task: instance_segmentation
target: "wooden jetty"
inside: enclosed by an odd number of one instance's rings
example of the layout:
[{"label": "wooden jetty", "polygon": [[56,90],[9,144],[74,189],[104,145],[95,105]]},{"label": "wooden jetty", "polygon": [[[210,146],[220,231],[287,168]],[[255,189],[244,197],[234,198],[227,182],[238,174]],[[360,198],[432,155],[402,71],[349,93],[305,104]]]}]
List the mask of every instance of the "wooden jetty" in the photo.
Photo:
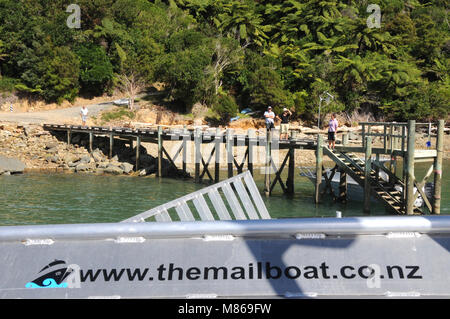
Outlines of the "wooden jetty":
[{"label": "wooden jetty", "polygon": [[[280,140],[273,131],[260,134],[251,128],[245,135],[234,134],[232,129],[223,130],[219,129],[208,130],[180,128],[162,128],[164,127],[134,129],[130,128],[45,124],[44,129],[50,131],[64,131],[67,135],[67,143],[71,143],[72,133],[84,133],[89,135],[89,149],[92,153],[94,136],[109,137],[109,157],[113,156],[114,139],[128,140],[131,148],[136,144],[136,156],[135,171],[140,169],[139,157],[142,142],[158,144],[157,156],[158,164],[157,176],[162,176],[162,162],[165,157],[177,170],[176,160],[181,155],[181,169],[186,173],[188,160],[187,155],[188,143],[193,143],[194,151],[194,181],[199,184],[207,176],[210,182],[216,183],[220,182],[219,169],[222,158],[220,153],[224,144],[228,178],[233,177],[234,169],[239,174],[243,172],[245,165],[252,175],[256,163],[264,167],[264,192],[268,197],[278,183],[285,194],[294,194],[295,160],[295,149],[307,149],[316,151],[315,188],[315,202],[319,203],[321,197],[331,185],[331,181],[336,171],[341,172],[340,199],[346,199],[346,176],[352,177],[364,190],[364,212],[369,213],[371,196],[383,202],[389,210],[396,214],[423,214],[423,210],[413,205],[414,201],[421,195],[430,213],[439,214],[440,209],[444,121],[440,120],[437,125],[435,149],[415,150],[415,127],[428,124],[411,122],[405,123],[359,123],[362,127],[362,145],[350,146],[347,134],[343,134],[342,142],[338,141],[334,151],[329,149],[323,140],[323,136],[318,134],[316,138],[297,138],[296,131],[291,131],[289,140]],[[415,178],[414,171],[415,162],[433,162],[423,180],[419,181]],[[433,199],[430,203],[422,188],[434,172],[434,190]],[[330,177],[324,172],[323,156],[328,156],[335,164]],[[181,143],[172,157],[163,145],[165,141],[177,141]],[[288,150],[279,167],[273,157],[273,150]],[[266,150],[263,162],[255,163],[254,153],[259,146]],[[235,147],[245,147],[245,154],[240,161],[233,156]],[[379,162],[380,155],[387,155],[391,158],[388,169]],[[379,137],[383,143],[382,148],[372,147],[373,138]],[[205,144],[213,144],[212,150],[205,155],[201,148]],[[404,164],[401,174],[397,171],[397,161],[402,159]],[[379,171],[384,171],[389,177],[388,182],[379,177]],[[287,164],[288,178],[283,182],[282,173]],[[214,176],[210,170],[210,163],[214,161]],[[325,180],[325,188],[320,192],[322,181]],[[355,154],[365,154],[364,161]],[[402,190],[398,191],[394,185],[400,185]],[[276,174],[271,181],[271,173]],[[377,125],[378,131],[373,130]]]},{"label": "wooden jetty", "polygon": [[[296,138],[296,132],[292,131],[290,140],[280,140],[272,133],[266,134],[265,129],[263,134],[257,134],[257,130],[249,129],[245,135],[237,134],[231,129],[222,130],[218,129],[204,131],[199,128],[194,129],[180,128],[165,128],[161,126],[146,129],[142,128],[136,129],[117,127],[85,126],[50,124],[44,124],[44,129],[48,131],[63,131],[67,136],[67,143],[71,143],[72,134],[77,133],[89,134],[89,151],[92,152],[94,136],[109,137],[109,157],[113,157],[113,147],[115,138],[128,141],[130,146],[136,145],[136,156],[135,171],[140,170],[139,158],[141,142],[153,143],[158,145],[158,168],[157,175],[162,176],[162,161],[165,157],[175,168],[179,169],[175,163],[180,154],[182,158],[181,169],[186,173],[188,160],[187,151],[189,142],[194,144],[194,181],[199,184],[207,176],[210,182],[219,183],[219,168],[222,160],[221,153],[222,146],[225,145],[225,155],[227,163],[227,178],[233,177],[235,168],[238,174],[242,173],[245,166],[253,174],[255,162],[254,153],[257,147],[264,147],[266,151],[262,164],[267,166],[267,171],[265,183],[265,193],[269,195],[277,184],[280,184],[285,193],[294,193],[295,160],[295,149],[307,149],[314,150],[316,146],[316,139]],[[289,149],[279,169],[272,155],[272,151],[276,149]],[[180,145],[174,155],[171,156],[164,146],[165,141],[179,141]],[[245,154],[241,160],[234,158],[234,147],[246,147]],[[201,146],[205,144],[213,144],[212,150],[207,154],[202,154]],[[285,183],[281,178],[281,174],[287,163],[288,169],[288,177]],[[210,170],[210,164],[214,160],[214,176]],[[270,172],[275,172],[275,178],[271,182],[270,177]]]},{"label": "wooden jetty", "polygon": [[[362,123],[362,146],[349,146],[347,137],[344,133],[342,145],[338,146],[333,150],[324,145],[321,137],[319,136],[316,151],[316,177],[315,202],[319,203],[321,194],[319,187],[324,176],[326,185],[322,195],[331,185],[331,180],[338,169],[341,173],[340,190],[340,196],[346,198],[346,179],[341,177],[349,174],[364,190],[364,204],[363,209],[365,213],[370,213],[370,197],[378,198],[391,211],[396,214],[403,215],[424,214],[423,208],[413,206],[416,199],[421,196],[429,213],[440,215],[442,163],[444,121],[440,120],[437,125],[437,133],[433,136],[436,140],[434,149],[415,149],[416,127],[430,125],[426,123],[416,123],[413,119],[405,123],[374,123],[366,122]],[[432,162],[430,166],[422,180],[417,180],[415,173],[415,164],[421,162]],[[323,171],[323,155],[326,155],[336,163],[329,178]],[[434,184],[433,197],[431,203],[423,189],[434,171]],[[390,155],[389,168],[380,163],[380,155]],[[374,137],[379,137],[383,144],[381,148],[375,148],[372,144]],[[397,160],[403,160],[403,168],[401,172],[397,172]],[[381,178],[379,174],[381,170],[389,176],[387,181]],[[382,127],[382,132],[378,133],[371,130],[374,126]],[[364,161],[354,154],[361,153],[365,154]],[[371,158],[375,154],[375,161]],[[400,191],[396,186],[400,186]]]}]

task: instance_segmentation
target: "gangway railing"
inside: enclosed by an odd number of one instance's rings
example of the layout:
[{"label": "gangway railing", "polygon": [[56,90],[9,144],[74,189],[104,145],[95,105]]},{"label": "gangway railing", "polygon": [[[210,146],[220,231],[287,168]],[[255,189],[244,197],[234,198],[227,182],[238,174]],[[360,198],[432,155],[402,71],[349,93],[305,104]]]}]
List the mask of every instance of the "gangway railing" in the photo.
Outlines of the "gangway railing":
[{"label": "gangway railing", "polygon": [[254,181],[250,172],[248,171],[231,178],[187,195],[127,219],[121,222],[144,222],[148,219],[153,218],[158,222],[170,222],[177,218],[181,221],[193,221],[200,220],[204,221],[223,220],[269,219],[271,218]]}]

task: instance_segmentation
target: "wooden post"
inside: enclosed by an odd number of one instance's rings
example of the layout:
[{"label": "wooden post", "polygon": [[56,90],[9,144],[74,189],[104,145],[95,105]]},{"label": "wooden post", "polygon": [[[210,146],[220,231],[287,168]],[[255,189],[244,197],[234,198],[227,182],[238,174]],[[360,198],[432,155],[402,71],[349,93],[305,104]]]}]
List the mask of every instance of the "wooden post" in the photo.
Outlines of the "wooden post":
[{"label": "wooden post", "polygon": [[228,178],[234,177],[233,176],[233,134],[232,129],[227,129],[226,134],[226,150],[227,154],[228,174]]},{"label": "wooden post", "polygon": [[70,145],[71,143],[71,129],[69,128],[67,132],[67,144]]},{"label": "wooden post", "polygon": [[131,136],[129,139],[128,137],[129,146],[132,151],[133,148],[133,139]]},{"label": "wooden post", "polygon": [[111,132],[109,135],[109,158],[110,160],[113,156],[113,143],[114,145],[113,135]]},{"label": "wooden post", "polygon": [[390,124],[389,127],[389,145],[390,153],[392,154],[394,147],[394,140],[395,138],[393,137],[394,133],[394,128],[393,124]]},{"label": "wooden post", "polygon": [[338,171],[340,172],[339,191],[339,195],[338,200],[343,203],[347,203],[347,177],[345,170],[341,169]]},{"label": "wooden post", "polygon": [[287,193],[292,194],[294,194],[294,190],[295,160],[295,135],[296,135],[295,131],[291,131],[289,150],[288,149],[289,154],[288,173],[288,178],[286,182],[287,189]]},{"label": "wooden post", "polygon": [[323,158],[323,137],[319,134],[318,133],[317,139],[316,160],[316,173],[315,194],[315,203],[318,204],[320,199],[320,185],[322,181],[322,177],[323,171],[322,172]]},{"label": "wooden post", "polygon": [[370,213],[370,207],[371,191],[370,180],[371,166],[372,144],[372,140],[371,136],[367,136],[365,139],[365,161],[364,182],[364,211],[365,215]]},{"label": "wooden post", "polygon": [[440,214],[441,198],[441,191],[442,187],[441,183],[442,175],[442,165],[443,149],[444,127],[444,120],[439,120],[438,124],[436,144],[436,149],[437,153],[436,157],[434,161],[434,188],[432,212],[434,214]]},{"label": "wooden post", "polygon": [[365,124],[362,124],[362,133],[361,131],[362,139],[362,146],[364,149],[365,145]]},{"label": "wooden post", "polygon": [[[393,162],[392,169],[391,167],[391,172],[392,172],[394,176],[398,176],[396,175],[397,173],[397,156],[393,154],[391,154],[391,162]],[[392,184],[392,186],[395,182],[393,179]]]},{"label": "wooden post", "polygon": [[405,151],[405,140],[406,132],[406,128],[407,127],[403,126],[401,128],[401,151]]},{"label": "wooden post", "polygon": [[[186,126],[187,125],[184,125],[183,132],[182,151],[182,169],[185,174],[186,174],[187,170],[187,144],[188,136],[187,136],[189,132]],[[190,140],[190,135],[189,138]]]},{"label": "wooden post", "polygon": [[344,133],[342,136],[342,145],[344,146],[348,145],[349,138],[347,133]]},{"label": "wooden post", "polygon": [[270,179],[271,159],[271,146],[272,130],[267,130],[266,135],[266,147],[265,168],[265,185],[264,192],[265,190],[265,195],[268,196],[270,195]]},{"label": "wooden post", "polygon": [[254,147],[256,144],[256,133],[254,129],[248,129],[248,154],[247,161],[248,169],[252,175],[253,177],[253,172],[254,154]]},{"label": "wooden post", "polygon": [[137,172],[139,168],[140,156],[140,150],[141,138],[140,136],[136,136],[136,170]]},{"label": "wooden post", "polygon": [[162,134],[162,127],[160,126],[159,125],[157,129],[158,147],[158,172],[157,176],[160,177],[162,177],[162,162],[163,154],[162,147],[163,149]]},{"label": "wooden post", "polygon": [[218,183],[220,180],[220,163],[221,159],[220,156],[220,152],[222,140],[222,136],[220,128],[216,128],[215,143],[215,173],[214,171],[215,176],[214,179],[215,183]]},{"label": "wooden post", "polygon": [[93,133],[91,132],[89,132],[89,150],[91,154],[93,151]]},{"label": "wooden post", "polygon": [[380,154],[378,153],[376,153],[376,157],[375,160],[377,165],[375,165],[375,167],[376,177],[379,178],[380,169],[378,165],[380,164]]},{"label": "wooden post", "polygon": [[406,201],[405,206],[406,214],[411,215],[414,213],[414,182],[415,178],[414,169],[415,144],[415,120],[408,120],[408,139],[407,143],[408,145],[406,166],[407,164],[406,173]]},{"label": "wooden post", "polygon": [[195,154],[195,182],[198,183],[200,182],[200,173],[201,153],[201,133],[199,128],[196,128],[194,134]]}]

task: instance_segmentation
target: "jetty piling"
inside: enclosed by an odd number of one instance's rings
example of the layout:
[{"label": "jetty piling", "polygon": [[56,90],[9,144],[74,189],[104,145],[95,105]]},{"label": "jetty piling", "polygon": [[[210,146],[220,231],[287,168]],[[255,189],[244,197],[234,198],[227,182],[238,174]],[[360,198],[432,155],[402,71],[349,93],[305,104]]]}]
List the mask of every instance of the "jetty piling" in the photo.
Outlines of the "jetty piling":
[{"label": "jetty piling", "polygon": [[[441,182],[442,176],[442,168],[443,148],[444,126],[444,120],[439,120],[438,124],[436,144],[436,156],[434,159],[433,168],[434,166],[434,186],[433,199],[433,203],[432,214],[440,214],[441,196],[442,180]],[[428,130],[431,131],[431,129]]]},{"label": "jetty piling", "polygon": [[370,212],[371,187],[371,183],[372,161],[372,137],[370,136],[366,136],[365,139],[365,155],[364,178],[364,200],[363,209],[365,214],[369,214]]}]

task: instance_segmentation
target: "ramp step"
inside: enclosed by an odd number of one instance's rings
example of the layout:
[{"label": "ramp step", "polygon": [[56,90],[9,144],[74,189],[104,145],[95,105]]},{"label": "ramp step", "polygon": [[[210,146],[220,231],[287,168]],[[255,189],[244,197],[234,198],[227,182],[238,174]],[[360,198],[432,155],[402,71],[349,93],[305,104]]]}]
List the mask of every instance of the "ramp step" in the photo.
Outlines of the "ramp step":
[{"label": "ramp step", "polygon": [[[372,188],[373,195],[383,202],[396,213],[401,215],[405,214],[402,203],[401,192],[397,191],[391,184],[380,177],[376,171],[372,169],[370,173],[370,184]],[[344,165],[351,176],[361,187],[364,187],[365,175],[365,161],[361,160],[355,153],[346,153],[328,149],[333,160],[339,165]]]}]

